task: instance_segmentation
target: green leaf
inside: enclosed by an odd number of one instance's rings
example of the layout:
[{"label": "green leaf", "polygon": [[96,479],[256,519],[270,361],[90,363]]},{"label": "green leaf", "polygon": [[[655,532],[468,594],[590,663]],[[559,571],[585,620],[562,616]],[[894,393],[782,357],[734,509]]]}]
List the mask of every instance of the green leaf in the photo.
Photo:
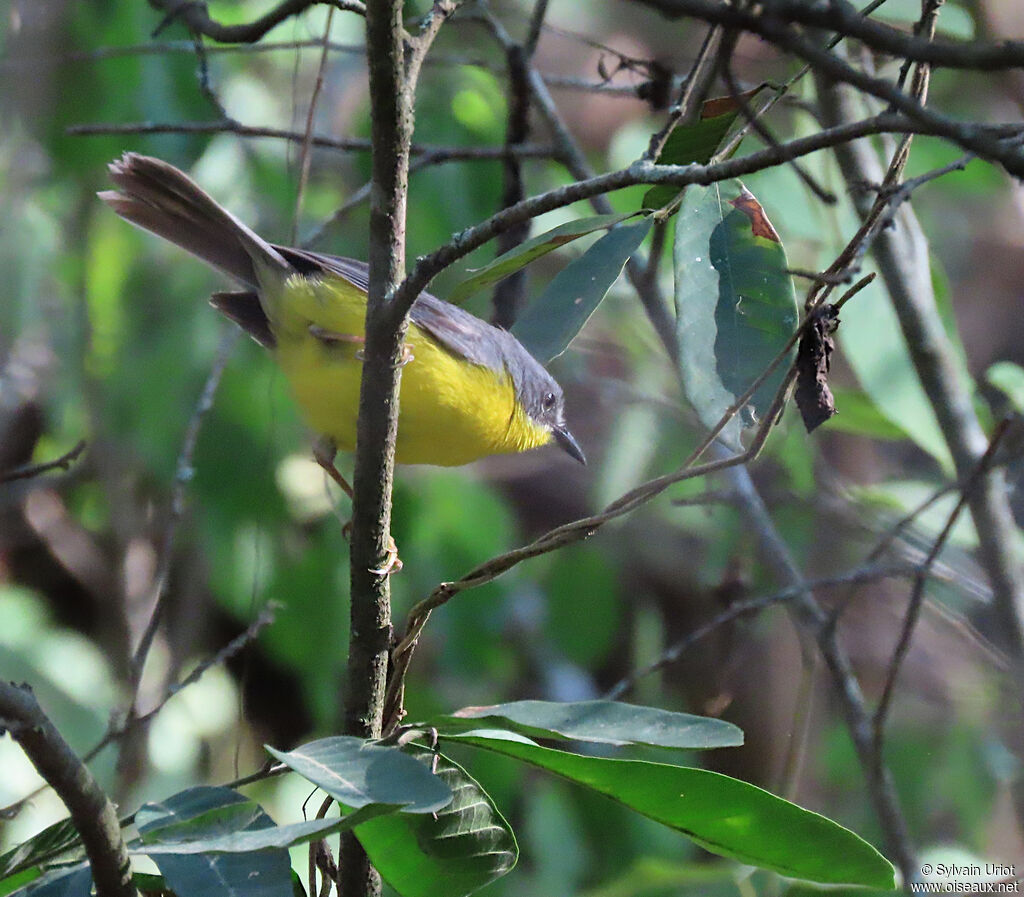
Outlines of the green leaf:
[{"label": "green leaf", "polygon": [[844,308],[841,325],[837,335],[843,350],[843,357],[853,370],[859,383],[882,415],[910,436],[915,443],[939,462],[946,473],[953,471],[951,456],[933,409],[914,368],[895,312],[886,291],[876,282],[863,290]]},{"label": "green leaf", "polygon": [[586,786],[688,836],[710,852],[778,872],[785,876],[827,883],[853,883],[883,888],[894,888],[894,868],[868,842],[829,819],[799,807],[753,785],[705,770],[639,761],[577,755],[542,747],[524,737],[499,731],[478,731],[448,737],[525,761]]},{"label": "green leaf", "polygon": [[[677,127],[672,131],[656,161],[660,164],[683,165],[693,163],[706,164],[718,150],[740,111],[740,104],[733,96],[708,99],[703,105],[699,119],[691,125]],[[680,192],[680,188],[669,185],[659,185],[648,190],[643,199],[643,209],[658,209],[668,204]],[[766,85],[760,85],[740,95],[747,102],[759,93]]]},{"label": "green leaf", "polygon": [[261,821],[268,818],[260,806],[237,792],[227,788],[208,786],[199,786],[184,790],[162,801],[144,804],[136,813],[135,824],[143,843],[173,840],[179,841],[205,837],[217,837],[259,826]]},{"label": "green leaf", "polygon": [[646,218],[634,224],[618,226],[593,244],[585,253],[565,267],[548,285],[540,296],[529,305],[511,330],[534,357],[544,364],[562,353],[590,317],[620,274],[627,260],[638,248],[650,229],[653,219]]},{"label": "green leaf", "polygon": [[583,218],[565,223],[518,245],[475,272],[455,286],[447,300],[458,305],[482,289],[494,284],[546,254],[585,235],[611,227],[637,213],[630,212],[601,215]]},{"label": "green leaf", "polygon": [[156,854],[154,859],[170,890],[178,897],[208,897],[213,894],[223,897],[281,897],[292,893],[290,860],[286,850],[268,850],[241,854],[231,853],[186,855]]},{"label": "green leaf", "polygon": [[37,866],[36,867],[26,868],[14,874],[0,880],[0,897],[4,897],[22,889],[27,885],[39,879],[43,873],[41,868]]},{"label": "green leaf", "polygon": [[[674,251],[677,334],[684,390],[703,424],[710,429],[761,374],[782,349],[795,330],[798,319],[796,297],[783,245],[760,205],[739,181],[728,181],[705,188],[688,190],[677,218]],[[787,371],[784,362],[761,384],[746,407],[726,425],[720,437],[733,448],[740,449],[740,431],[766,412]]]},{"label": "green leaf", "polygon": [[1012,362],[1006,361],[1001,361],[991,364],[985,374],[985,379],[996,388],[1006,395],[1014,409],[1020,413],[1024,413],[1024,369]]},{"label": "green leaf", "polygon": [[252,850],[244,852],[210,852],[206,847],[211,844],[226,844],[243,833],[277,829],[272,820],[257,804],[227,788],[201,786],[181,792],[162,802],[144,805],[136,816],[136,825],[143,840],[132,845],[132,852],[151,854],[168,886],[179,897],[206,897],[211,893],[233,897],[277,897],[291,892],[291,867],[287,851],[281,848]]},{"label": "green leaf", "polygon": [[451,791],[446,784],[417,761],[397,747],[375,744],[350,736],[337,736],[312,742],[290,752],[280,752],[268,747],[268,751],[276,758],[348,807],[358,808],[373,804],[397,805],[406,813],[433,813],[447,805],[452,799]]},{"label": "green leaf", "polygon": [[639,744],[670,748],[697,749],[736,746],[743,744],[743,732],[731,723],[721,720],[610,701],[595,700],[572,703],[523,701],[483,707],[464,708],[451,715],[438,717],[426,724],[437,729],[439,735],[478,729],[483,723],[489,728],[500,726],[533,738],[566,739],[616,745]]},{"label": "green leaf", "polygon": [[838,412],[836,416],[830,419],[825,426],[829,429],[877,439],[896,441],[908,438],[907,433],[880,412],[870,397],[862,390],[832,386],[832,390]]},{"label": "green leaf", "polygon": [[92,886],[91,870],[87,861],[67,867],[54,868],[34,880],[24,888],[12,893],[26,897],[89,897]]},{"label": "green leaf", "polygon": [[244,853],[275,848],[286,848],[322,838],[340,831],[347,831],[374,818],[398,811],[400,807],[377,804],[372,804],[338,818],[325,818],[226,834],[152,842],[134,842],[127,844],[129,853],[153,856],[164,854],[186,855],[205,853]]},{"label": "green leaf", "polygon": [[69,818],[51,825],[27,840],[0,856],[0,879],[47,859],[51,860],[73,846],[81,844],[76,828]]},{"label": "green leaf", "polygon": [[804,883],[792,883],[783,893],[783,897],[885,897],[892,894],[892,890],[886,890],[853,886],[841,887],[819,887]]},{"label": "green leaf", "polygon": [[481,786],[461,767],[449,759],[427,750],[414,748],[424,764],[436,763],[436,776],[448,786],[455,797],[446,807],[433,815],[400,814],[379,818],[360,826],[356,833],[371,861],[388,883],[404,897],[458,897],[473,892],[508,872],[517,862],[518,850],[512,830]]}]

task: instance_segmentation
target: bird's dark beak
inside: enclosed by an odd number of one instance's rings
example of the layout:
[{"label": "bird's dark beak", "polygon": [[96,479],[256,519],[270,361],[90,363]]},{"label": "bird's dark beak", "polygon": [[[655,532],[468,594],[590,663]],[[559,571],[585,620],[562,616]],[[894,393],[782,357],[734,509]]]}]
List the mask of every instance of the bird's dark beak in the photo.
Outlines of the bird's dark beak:
[{"label": "bird's dark beak", "polygon": [[555,440],[562,449],[567,452],[570,456],[585,466],[587,462],[583,452],[576,440],[564,425],[552,427],[552,432]]}]

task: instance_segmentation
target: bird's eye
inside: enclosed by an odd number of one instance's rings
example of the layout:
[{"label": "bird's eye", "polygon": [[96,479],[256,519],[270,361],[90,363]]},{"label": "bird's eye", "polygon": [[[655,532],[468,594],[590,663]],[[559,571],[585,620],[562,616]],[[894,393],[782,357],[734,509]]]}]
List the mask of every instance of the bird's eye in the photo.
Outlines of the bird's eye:
[{"label": "bird's eye", "polygon": [[556,405],[556,398],[555,394],[551,392],[548,392],[543,396],[542,403],[544,410],[550,410]]}]

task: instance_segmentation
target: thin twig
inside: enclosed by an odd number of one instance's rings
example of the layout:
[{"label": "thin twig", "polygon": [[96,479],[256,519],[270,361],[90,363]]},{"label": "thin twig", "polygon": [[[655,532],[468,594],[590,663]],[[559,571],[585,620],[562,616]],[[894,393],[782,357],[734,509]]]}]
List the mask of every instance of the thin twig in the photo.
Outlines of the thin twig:
[{"label": "thin twig", "polygon": [[462,591],[489,583],[523,561],[545,554],[590,537],[604,524],[627,514],[652,500],[674,484],[751,462],[759,454],[783,406],[793,375],[792,369],[779,387],[773,401],[745,451],[717,460],[694,466],[697,460],[711,444],[737,409],[730,409],[716,427],[694,451],[677,471],[650,480],[631,490],[607,506],[601,513],[576,520],[553,529],[530,544],[495,557],[476,567],[457,581],[440,583],[428,597],[416,604],[408,614],[405,633],[392,652],[392,669],[386,702],[385,735],[400,722],[405,675],[419,637],[432,611],[446,603]]},{"label": "thin twig", "polygon": [[[255,139],[265,138],[284,140],[301,144],[305,139],[304,132],[281,128],[244,125],[229,119],[205,122],[142,122],[113,124],[93,123],[70,126],[65,132],[71,136],[95,136],[161,134],[210,134],[229,133],[242,138]],[[412,156],[430,156],[433,165],[456,161],[491,161],[504,158],[511,152],[524,158],[551,158],[556,154],[551,146],[530,144],[510,149],[504,146],[482,147],[447,146],[422,144],[411,147],[410,152]],[[371,141],[364,138],[336,138],[313,134],[309,140],[310,144],[317,147],[346,152],[371,152]]]},{"label": "thin twig", "polygon": [[18,480],[35,478],[56,469],[67,471],[83,452],[87,446],[86,440],[80,440],[74,447],[57,458],[51,461],[21,466],[4,472],[0,472],[0,484]]},{"label": "thin twig", "polygon": [[813,590],[847,584],[856,584],[879,581],[884,579],[913,576],[918,570],[917,566],[908,564],[884,566],[866,564],[853,570],[840,574],[807,581],[799,585],[785,588],[768,595],[736,602],[687,634],[663,651],[656,660],[624,677],[603,695],[610,700],[617,700],[637,685],[639,681],[676,662],[698,642],[722,626],[741,617],[754,614],[774,605],[791,601],[807,589]]},{"label": "thin twig", "polygon": [[255,43],[274,27],[290,18],[296,17],[318,3],[326,3],[334,8],[362,15],[366,13],[365,5],[359,0],[284,0],[261,17],[251,22],[231,25],[224,25],[209,16],[206,3],[197,3],[190,0],[150,0],[150,5],[166,12],[166,16],[154,32],[154,37],[174,20],[179,20],[194,33],[202,34],[221,43]]},{"label": "thin twig", "polygon": [[130,663],[130,680],[133,698],[130,713],[134,713],[143,671],[149,651],[161,621],[177,531],[185,509],[185,492],[194,475],[192,460],[203,421],[213,404],[213,400],[232,351],[238,340],[240,332],[237,328],[229,327],[224,330],[216,357],[199,398],[188,423],[176,466],[176,472],[171,494],[169,518],[165,527],[160,552],[160,560],[151,593],[152,612]]},{"label": "thin twig", "polygon": [[872,719],[874,748],[879,759],[882,754],[885,725],[895,690],[895,685],[903,662],[907,654],[923,601],[925,586],[931,569],[946,543],[961,513],[970,500],[972,494],[991,468],[998,447],[1010,424],[1010,418],[1006,417],[997,425],[987,448],[964,485],[959,499],[920,567],[916,576],[899,637],[890,662],[881,696]]},{"label": "thin twig", "polygon": [[709,90],[716,74],[716,54],[724,30],[720,26],[714,25],[709,28],[684,83],[679,100],[671,110],[663,127],[653,134],[643,158],[655,162],[662,152],[667,141],[676,127],[690,125],[698,119],[703,101]]},{"label": "thin twig", "polygon": [[323,88],[325,71],[328,57],[329,38],[335,10],[333,6],[328,12],[324,29],[323,44],[315,81],[307,112],[306,126],[301,148],[300,175],[296,191],[295,210],[292,223],[291,244],[296,242],[305,188],[308,180],[311,162],[311,147],[316,105]]}]

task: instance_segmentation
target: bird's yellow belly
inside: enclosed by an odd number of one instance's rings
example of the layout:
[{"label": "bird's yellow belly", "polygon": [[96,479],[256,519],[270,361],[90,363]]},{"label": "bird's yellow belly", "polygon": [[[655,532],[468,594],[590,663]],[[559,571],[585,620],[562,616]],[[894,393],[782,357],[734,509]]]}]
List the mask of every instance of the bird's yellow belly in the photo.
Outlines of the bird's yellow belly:
[{"label": "bird's yellow belly", "polygon": [[[416,326],[410,325],[406,342],[411,357],[402,371],[396,462],[411,464],[460,465],[490,454],[520,451],[546,443],[551,436],[530,422],[524,412],[517,407],[510,377],[452,355]],[[364,347],[357,341],[323,341],[309,331],[310,320],[333,334],[361,337],[364,332],[365,301],[338,301],[336,293],[328,311],[317,301],[309,309],[291,304],[286,327],[276,327],[277,359],[309,426],[320,435],[328,436],[341,451],[355,449],[357,415],[362,365],[356,354]],[[291,313],[301,313],[301,324]]]}]

